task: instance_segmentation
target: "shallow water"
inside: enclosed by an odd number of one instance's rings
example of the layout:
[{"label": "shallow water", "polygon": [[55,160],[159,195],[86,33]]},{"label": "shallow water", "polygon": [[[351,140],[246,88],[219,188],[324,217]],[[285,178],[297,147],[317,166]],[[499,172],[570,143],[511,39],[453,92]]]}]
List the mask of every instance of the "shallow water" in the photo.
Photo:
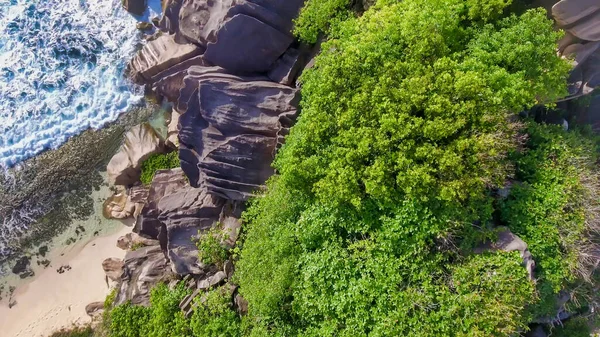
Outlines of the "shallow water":
[{"label": "shallow water", "polygon": [[89,128],[97,129],[116,119],[119,114],[142,102],[142,90],[129,83],[123,76],[127,61],[131,58],[141,40],[141,33],[135,28],[137,19],[122,9],[120,0],[0,0],[0,166],[9,167],[49,149],[57,148],[69,138]]}]

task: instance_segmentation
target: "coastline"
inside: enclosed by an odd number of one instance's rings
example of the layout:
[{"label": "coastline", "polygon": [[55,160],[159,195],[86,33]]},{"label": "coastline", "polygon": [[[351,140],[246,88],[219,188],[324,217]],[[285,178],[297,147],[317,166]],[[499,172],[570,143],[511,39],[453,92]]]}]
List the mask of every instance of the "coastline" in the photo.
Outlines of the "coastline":
[{"label": "coastline", "polygon": [[[3,328],[3,337],[31,337],[46,336],[59,329],[73,325],[89,323],[92,319],[86,314],[85,306],[92,302],[103,301],[110,290],[105,280],[105,274],[102,268],[102,261],[108,257],[123,258],[126,252],[115,246],[119,237],[131,232],[131,227],[122,226],[116,231],[106,236],[94,238],[86,242],[82,241],[70,247],[60,247],[54,252],[60,254],[52,262],[53,268],[47,268],[29,282],[18,286],[13,294],[13,298],[16,302],[16,306],[9,308],[5,305],[0,306],[0,324]],[[69,265],[71,269],[62,273],[57,273],[56,266]]]}]

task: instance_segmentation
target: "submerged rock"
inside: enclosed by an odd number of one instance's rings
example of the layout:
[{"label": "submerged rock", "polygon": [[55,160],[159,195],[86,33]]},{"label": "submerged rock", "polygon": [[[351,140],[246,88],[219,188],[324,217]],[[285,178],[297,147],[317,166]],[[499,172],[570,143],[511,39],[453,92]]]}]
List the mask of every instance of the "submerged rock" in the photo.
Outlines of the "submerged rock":
[{"label": "submerged rock", "polygon": [[129,186],[139,181],[141,173],[141,166],[144,160],[156,153],[164,152],[164,147],[160,138],[149,124],[145,123],[135,126],[126,133],[125,138],[118,152],[111,159],[107,167],[108,180],[111,185],[118,185]]}]

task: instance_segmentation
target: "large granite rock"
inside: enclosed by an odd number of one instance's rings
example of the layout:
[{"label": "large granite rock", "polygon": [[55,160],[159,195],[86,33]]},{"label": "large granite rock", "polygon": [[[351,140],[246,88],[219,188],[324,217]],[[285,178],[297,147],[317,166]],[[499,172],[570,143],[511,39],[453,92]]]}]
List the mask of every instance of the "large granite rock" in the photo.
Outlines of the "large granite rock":
[{"label": "large granite rock", "polygon": [[141,166],[142,162],[152,155],[163,151],[163,145],[160,138],[149,124],[144,123],[133,127],[130,131],[126,133],[125,138],[118,152],[111,159],[107,167],[108,180],[111,185],[119,185],[128,186],[138,182],[141,174]]},{"label": "large granite rock", "polygon": [[150,188],[146,203],[137,219],[134,231],[142,236],[151,239],[159,239],[162,224],[158,219],[159,212],[158,207],[159,201],[164,197],[179,190],[188,185],[187,180],[181,169],[173,169],[171,170],[160,170],[156,172],[152,182]]},{"label": "large granite rock", "polygon": [[167,255],[171,263],[172,270],[179,275],[191,274],[201,274],[203,267],[198,261],[198,252],[195,241],[197,241],[199,233],[208,230],[219,220],[225,201],[217,196],[209,194],[203,189],[187,186],[162,198],[158,205],[160,222],[165,225],[166,233],[166,247]]},{"label": "large granite rock", "polygon": [[178,131],[178,127],[180,114],[177,110],[173,109],[171,113],[170,121],[168,125],[167,138],[165,142],[167,145],[173,148],[178,148],[179,146]]},{"label": "large granite rock", "polygon": [[153,246],[159,246],[159,241],[157,240],[149,239],[142,237],[135,233],[129,233],[125,235],[118,238],[117,243],[117,247],[122,248],[120,249],[127,250],[138,249],[142,247]]},{"label": "large granite rock", "polygon": [[230,200],[245,200],[264,184],[273,173],[271,165],[277,147],[282,141],[296,115],[297,92],[292,88],[271,82],[223,74],[204,68],[189,70],[189,74],[185,79],[185,86],[181,91],[178,110],[183,112],[179,120],[180,157],[182,167],[192,186],[206,188],[208,192]]},{"label": "large granite rock", "polygon": [[564,29],[573,35],[583,40],[590,41],[600,41],[600,2],[596,0],[561,0],[552,7],[552,14],[556,21],[558,26]]},{"label": "large granite rock", "polygon": [[124,264],[122,260],[115,258],[106,258],[102,263],[102,267],[105,272],[106,276],[113,281],[120,281],[123,273]]},{"label": "large granite rock", "polygon": [[526,243],[516,235],[511,232],[508,228],[500,228],[497,233],[498,239],[494,242],[487,242],[475,248],[474,252],[478,254],[488,251],[502,251],[506,252],[519,251],[522,259],[523,259],[523,264],[529,275],[529,279],[533,281],[535,279],[534,275],[535,263]]},{"label": "large granite rock", "polygon": [[137,15],[141,15],[146,11],[147,7],[147,0],[121,0],[122,5],[125,10],[133,14]]},{"label": "large granite rock", "polygon": [[551,11],[554,18],[558,26],[566,31],[564,38],[559,42],[559,51],[563,55],[574,59],[575,65],[569,80],[569,91],[571,96],[566,99],[589,94],[596,87],[600,85],[600,3],[596,0],[562,0],[553,5]]},{"label": "large granite rock", "polygon": [[125,257],[122,277],[118,286],[118,292],[115,301],[115,305],[123,304],[128,301],[135,305],[149,305],[149,301],[150,289],[160,282],[167,282],[172,276],[168,262],[159,246],[151,246],[149,247],[144,247],[134,251],[128,252]]},{"label": "large granite rock", "polygon": [[173,35],[163,34],[157,38],[147,43],[133,58],[128,66],[128,72],[134,81],[140,84],[151,82],[153,76],[175,65],[202,53],[202,49],[193,44],[187,43],[177,43]]}]

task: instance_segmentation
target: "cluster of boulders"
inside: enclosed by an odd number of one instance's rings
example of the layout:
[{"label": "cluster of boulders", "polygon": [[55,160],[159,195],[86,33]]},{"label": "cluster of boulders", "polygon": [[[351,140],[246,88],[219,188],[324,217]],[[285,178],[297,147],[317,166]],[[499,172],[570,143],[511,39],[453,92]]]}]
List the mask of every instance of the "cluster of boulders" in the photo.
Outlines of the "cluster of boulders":
[{"label": "cluster of boulders", "polygon": [[[224,248],[232,248],[237,240],[244,201],[261,188],[273,172],[270,164],[296,116],[299,98],[295,83],[314,51],[309,46],[301,45],[292,35],[293,21],[305,0],[276,1],[272,0],[166,0],[163,5],[163,18],[154,21],[158,29],[128,65],[128,73],[134,81],[149,88],[156,96],[172,105],[167,137],[163,141],[147,123],[136,127],[126,134],[123,144],[108,166],[108,179],[117,191],[104,205],[104,215],[110,218],[135,219],[133,233],[119,239],[118,246],[128,251],[124,260],[108,258],[103,265],[108,278],[118,289],[115,303],[148,304],[149,291],[156,283],[183,279],[194,292],[181,303],[182,310],[189,314],[197,298],[209,288],[220,287],[231,294],[233,301],[243,313],[246,304],[229,281],[234,265],[228,260],[222,266],[206,265],[199,261],[197,243],[200,237],[216,226],[223,234],[221,242]],[[154,154],[166,152],[170,148],[178,148],[182,168],[156,171],[152,183],[145,187],[139,182],[142,162]],[[89,312],[95,312],[93,304]]]}]

